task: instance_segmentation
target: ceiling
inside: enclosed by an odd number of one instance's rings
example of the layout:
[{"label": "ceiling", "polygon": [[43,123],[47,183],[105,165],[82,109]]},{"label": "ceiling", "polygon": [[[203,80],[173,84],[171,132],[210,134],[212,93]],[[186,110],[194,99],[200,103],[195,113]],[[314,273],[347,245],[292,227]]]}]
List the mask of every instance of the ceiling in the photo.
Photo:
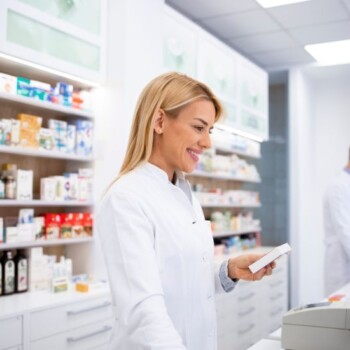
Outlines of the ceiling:
[{"label": "ceiling", "polygon": [[304,49],[304,45],[332,41],[350,39],[350,0],[314,0],[271,8],[263,8],[256,0],[166,0],[166,3],[183,14],[245,56],[260,66],[269,71],[285,69],[293,66],[314,63],[313,57]]}]

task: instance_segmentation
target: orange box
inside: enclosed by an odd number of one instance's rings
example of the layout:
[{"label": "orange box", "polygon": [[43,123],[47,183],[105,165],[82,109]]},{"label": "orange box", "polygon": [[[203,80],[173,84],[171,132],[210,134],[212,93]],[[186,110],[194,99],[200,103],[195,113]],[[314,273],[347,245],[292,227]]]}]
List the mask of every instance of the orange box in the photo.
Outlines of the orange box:
[{"label": "orange box", "polygon": [[39,148],[39,131],[32,130],[28,129],[22,129],[21,127],[20,132],[20,146],[24,147],[35,148]]},{"label": "orange box", "polygon": [[18,119],[20,120],[20,128],[23,129],[40,130],[42,123],[42,117],[37,116],[28,114],[23,114],[23,113],[18,115]]}]

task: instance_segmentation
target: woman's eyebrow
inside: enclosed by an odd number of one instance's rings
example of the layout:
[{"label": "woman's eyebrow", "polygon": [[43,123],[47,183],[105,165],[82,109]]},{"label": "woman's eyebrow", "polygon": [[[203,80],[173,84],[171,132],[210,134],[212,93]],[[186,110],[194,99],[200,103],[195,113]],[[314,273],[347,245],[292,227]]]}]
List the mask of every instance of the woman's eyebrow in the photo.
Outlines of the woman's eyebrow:
[{"label": "woman's eyebrow", "polygon": [[208,123],[204,120],[200,118],[193,118],[200,121],[206,126],[208,126]]}]

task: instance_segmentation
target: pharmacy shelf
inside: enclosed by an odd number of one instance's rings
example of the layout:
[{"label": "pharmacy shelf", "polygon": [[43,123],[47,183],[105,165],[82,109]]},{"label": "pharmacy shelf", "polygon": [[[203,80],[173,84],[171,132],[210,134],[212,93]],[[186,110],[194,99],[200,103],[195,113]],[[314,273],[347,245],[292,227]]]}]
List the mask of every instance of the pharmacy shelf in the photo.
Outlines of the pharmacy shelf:
[{"label": "pharmacy shelf", "polygon": [[250,182],[255,183],[259,183],[262,181],[259,179],[252,179],[241,177],[234,176],[227,174],[219,174],[211,173],[199,170],[195,170],[194,172],[187,174],[187,176],[199,177],[203,177],[215,179],[229,180],[233,181]]},{"label": "pharmacy shelf", "polygon": [[0,99],[9,101],[15,103],[19,103],[27,105],[46,110],[53,111],[58,114],[67,116],[82,117],[86,118],[93,119],[93,115],[92,112],[83,110],[75,109],[74,108],[60,105],[47,101],[43,101],[39,100],[29,97],[22,96],[1,92],[0,93]]},{"label": "pharmacy shelf", "polygon": [[229,204],[201,204],[202,208],[260,208],[261,206],[261,204],[235,204],[237,205]]},{"label": "pharmacy shelf", "polygon": [[261,159],[261,156],[249,154],[249,153],[244,152],[233,149],[235,148],[227,147],[223,147],[217,146],[219,147],[214,146],[213,148],[217,151],[222,153],[231,154],[235,154],[244,157],[255,159]]},{"label": "pharmacy shelf", "polygon": [[3,199],[5,200],[0,200],[0,207],[89,207],[93,206],[93,202],[91,201],[56,201],[34,200],[9,200]]},{"label": "pharmacy shelf", "polygon": [[242,230],[231,231],[217,232],[213,232],[213,237],[216,238],[225,237],[229,236],[245,234],[258,232],[262,231],[260,227],[253,227],[255,228],[251,228]]},{"label": "pharmacy shelf", "polygon": [[66,239],[44,240],[40,240],[25,242],[2,243],[0,243],[0,250],[21,249],[25,248],[38,247],[56,246],[63,245],[69,245],[94,242],[93,241],[93,237],[88,237],[84,238],[74,238]]},{"label": "pharmacy shelf", "polygon": [[46,158],[57,159],[69,160],[85,162],[90,162],[94,160],[94,157],[90,156],[83,156],[71,154],[67,154],[55,151],[48,151],[37,149],[26,148],[17,146],[12,146],[0,145],[0,153],[4,153],[11,154],[21,155]]}]

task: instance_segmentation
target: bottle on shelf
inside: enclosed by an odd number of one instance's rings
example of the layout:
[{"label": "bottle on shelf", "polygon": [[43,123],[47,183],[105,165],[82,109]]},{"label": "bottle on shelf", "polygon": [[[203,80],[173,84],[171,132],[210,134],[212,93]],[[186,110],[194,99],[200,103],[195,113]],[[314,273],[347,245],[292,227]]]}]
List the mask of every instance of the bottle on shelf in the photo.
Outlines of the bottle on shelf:
[{"label": "bottle on shelf", "polygon": [[14,259],[15,263],[15,289],[16,293],[20,293],[25,292],[28,290],[28,260],[26,256],[22,250],[19,250],[16,255]]},{"label": "bottle on shelf", "polygon": [[16,174],[17,168],[16,164],[6,163],[2,165],[2,177],[4,184],[5,199],[16,199]]},{"label": "bottle on shelf", "polygon": [[5,251],[5,252],[1,260],[2,270],[3,271],[2,278],[2,283],[3,295],[9,295],[14,293],[15,291],[15,263],[13,259],[12,252],[10,251]]}]

